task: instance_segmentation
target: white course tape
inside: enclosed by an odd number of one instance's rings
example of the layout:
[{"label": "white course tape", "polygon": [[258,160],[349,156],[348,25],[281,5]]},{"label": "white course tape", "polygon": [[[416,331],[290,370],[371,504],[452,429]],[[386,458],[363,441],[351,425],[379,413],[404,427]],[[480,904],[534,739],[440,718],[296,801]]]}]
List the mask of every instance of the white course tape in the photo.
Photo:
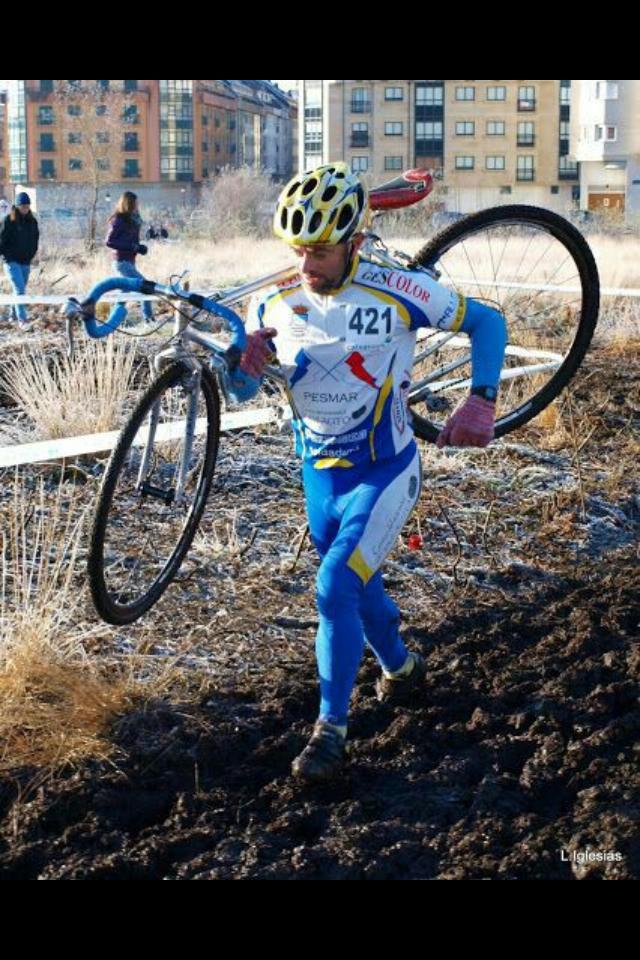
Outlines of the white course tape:
[{"label": "white course tape", "polygon": [[[57,305],[55,304],[64,305],[72,295],[46,295],[42,294],[28,295],[8,295],[0,294],[0,305],[24,304],[27,305],[32,304]],[[113,303],[122,302],[145,301],[158,300],[156,296],[143,295],[135,293],[127,293],[117,292],[115,293],[109,293],[100,298],[100,302],[108,302]],[[76,298],[81,302],[82,298],[79,294]]]},{"label": "white course tape", "polygon": [[[102,433],[33,442],[0,448],[0,468],[10,467],[113,450],[121,431],[112,431]],[[277,409],[268,407],[224,414],[221,418],[221,430],[241,429],[275,421],[280,418]],[[156,436],[159,441],[181,436],[185,420],[159,425]],[[143,427],[138,433],[134,443],[141,446],[146,442],[147,428]],[[196,422],[196,434],[204,433],[206,426],[206,418],[199,418]]]}]

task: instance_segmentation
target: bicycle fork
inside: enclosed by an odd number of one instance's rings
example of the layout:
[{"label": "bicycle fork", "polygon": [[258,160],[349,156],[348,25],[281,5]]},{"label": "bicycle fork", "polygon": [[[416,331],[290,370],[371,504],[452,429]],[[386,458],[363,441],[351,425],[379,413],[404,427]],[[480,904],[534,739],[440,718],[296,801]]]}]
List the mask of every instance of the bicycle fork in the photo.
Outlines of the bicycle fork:
[{"label": "bicycle fork", "polygon": [[[160,398],[150,411],[147,437],[137,479],[136,490],[140,495],[154,498],[162,501],[168,505],[181,505],[184,499],[184,491],[193,449],[193,445],[196,427],[198,400],[201,378],[201,373],[199,367],[186,372],[182,383],[188,395],[186,414],[182,436],[175,439],[182,442],[175,486],[166,488],[152,484],[147,480],[157,434],[160,416]],[[172,442],[174,437],[167,437],[168,442]]]}]

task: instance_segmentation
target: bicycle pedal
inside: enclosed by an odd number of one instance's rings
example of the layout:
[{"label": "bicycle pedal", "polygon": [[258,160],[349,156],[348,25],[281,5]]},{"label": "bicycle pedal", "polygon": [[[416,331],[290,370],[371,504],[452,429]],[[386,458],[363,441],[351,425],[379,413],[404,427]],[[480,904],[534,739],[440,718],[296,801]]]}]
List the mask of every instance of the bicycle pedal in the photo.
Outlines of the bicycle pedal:
[{"label": "bicycle pedal", "polygon": [[161,500],[169,505],[175,501],[175,489],[166,490],[148,483],[144,481],[139,488],[140,493],[146,496]]}]

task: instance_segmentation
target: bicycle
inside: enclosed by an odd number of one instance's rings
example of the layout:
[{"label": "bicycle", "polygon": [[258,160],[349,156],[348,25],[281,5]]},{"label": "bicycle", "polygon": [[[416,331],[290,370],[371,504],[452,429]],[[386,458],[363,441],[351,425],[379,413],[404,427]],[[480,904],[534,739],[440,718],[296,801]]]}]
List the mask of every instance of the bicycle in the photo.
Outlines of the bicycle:
[{"label": "bicycle", "polygon": [[[90,337],[110,335],[125,318],[113,312],[105,324],[96,322],[95,307],[101,297],[112,290],[161,296],[177,308],[171,344],[154,358],[156,376],[127,419],[105,471],[90,539],[88,573],[93,603],[103,619],[117,626],[132,623],[153,607],[171,583],[191,545],[207,501],[214,475],[220,435],[220,394],[229,404],[228,375],[238,366],[246,338],[243,321],[232,307],[248,296],[296,275],[295,266],[207,296],[154,281],[111,277],[96,286],[83,303],[67,302],[67,333],[72,350],[74,319],[81,318]],[[599,308],[599,284],[596,264],[584,237],[561,216],[540,208],[509,204],[467,216],[441,231],[413,256],[389,248],[377,234],[368,230],[362,254],[383,272],[390,287],[402,281],[402,270],[424,271],[439,281],[459,287],[465,294],[500,307],[507,319],[509,337],[497,408],[496,437],[502,436],[532,419],[556,397],[577,371],[593,336]],[[470,354],[466,336],[430,328],[419,331],[414,362],[415,377],[407,397],[417,437],[434,442],[456,402],[470,385]],[[378,213],[412,204],[426,197],[432,188],[431,176],[422,171],[410,171],[370,192],[371,208]],[[197,319],[204,310],[231,331],[231,345],[219,340]],[[282,387],[295,417],[297,412],[277,360],[265,369],[266,382]],[[194,313],[184,313],[179,304],[194,308]]]}]

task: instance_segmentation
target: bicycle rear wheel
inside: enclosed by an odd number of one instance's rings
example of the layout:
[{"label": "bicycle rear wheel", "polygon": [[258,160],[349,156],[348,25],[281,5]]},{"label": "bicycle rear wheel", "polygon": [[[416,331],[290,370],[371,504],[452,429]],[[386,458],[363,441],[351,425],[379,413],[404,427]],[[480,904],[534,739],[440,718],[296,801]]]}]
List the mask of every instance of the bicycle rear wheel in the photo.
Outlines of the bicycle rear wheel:
[{"label": "bicycle rear wheel", "polygon": [[[411,268],[428,268],[436,274],[440,282],[502,311],[506,319],[509,339],[496,407],[496,436],[504,435],[534,418],[561,392],[579,367],[591,341],[597,320],[599,307],[599,279],[595,260],[583,236],[565,219],[549,210],[523,205],[511,205],[485,210],[460,220],[438,234],[414,256]],[[466,334],[453,335],[429,329],[419,332],[414,363],[412,387],[408,399],[412,412],[415,432],[420,438],[434,442],[449,415],[469,390],[471,382],[470,345]]]},{"label": "bicycle rear wheel", "polygon": [[105,621],[118,625],[132,623],[149,610],[160,598],[175,576],[191,544],[204,509],[214,475],[220,433],[220,401],[214,377],[206,367],[192,370],[185,364],[176,363],[168,367],[150,386],[128,419],[108,464],[101,489],[90,539],[88,570],[91,593],[96,610]]}]

